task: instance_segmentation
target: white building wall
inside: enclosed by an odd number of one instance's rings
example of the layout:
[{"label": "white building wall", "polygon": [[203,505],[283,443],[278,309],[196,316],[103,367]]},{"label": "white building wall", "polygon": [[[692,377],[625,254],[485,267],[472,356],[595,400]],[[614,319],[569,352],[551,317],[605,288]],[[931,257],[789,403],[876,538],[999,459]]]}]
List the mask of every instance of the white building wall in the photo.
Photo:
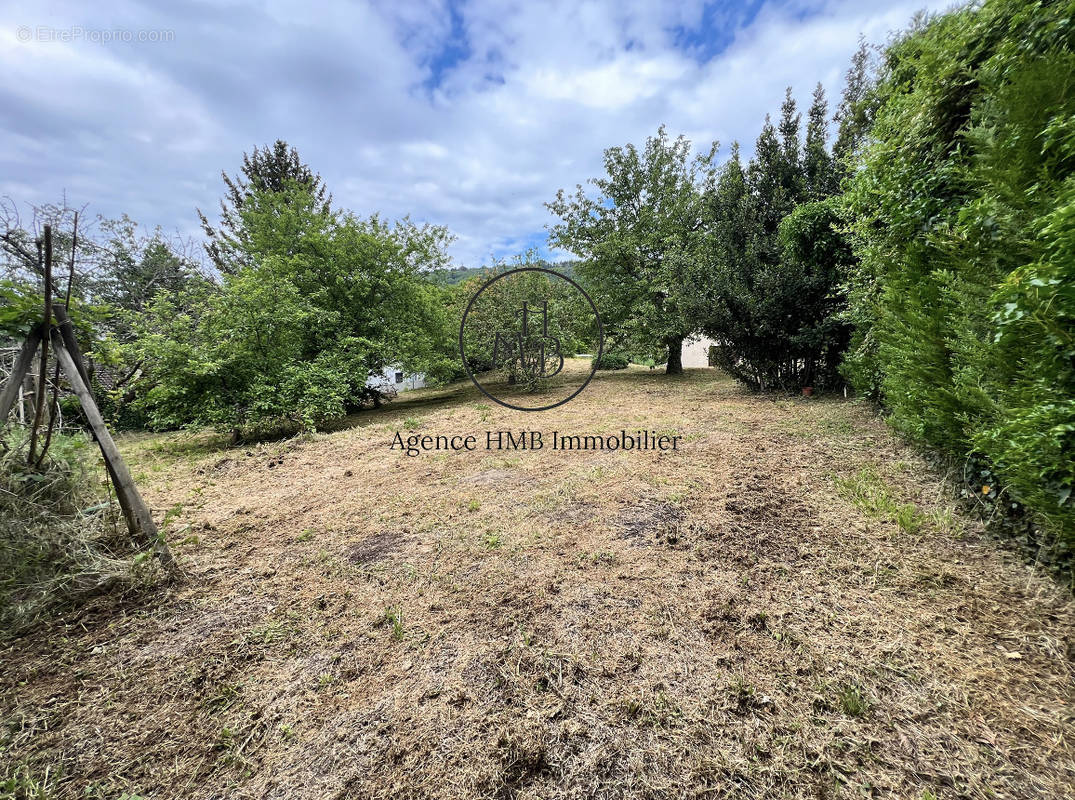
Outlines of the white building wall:
[{"label": "white building wall", "polygon": [[398,392],[412,389],[423,388],[426,384],[424,375],[420,373],[412,374],[405,373],[400,367],[390,366],[383,369],[382,373],[371,375],[366,382],[368,386],[379,388],[391,388]]},{"label": "white building wall", "polygon": [[706,337],[701,337],[690,340],[684,342],[682,353],[682,364],[686,368],[709,367],[708,352],[710,345],[715,344],[712,340]]}]

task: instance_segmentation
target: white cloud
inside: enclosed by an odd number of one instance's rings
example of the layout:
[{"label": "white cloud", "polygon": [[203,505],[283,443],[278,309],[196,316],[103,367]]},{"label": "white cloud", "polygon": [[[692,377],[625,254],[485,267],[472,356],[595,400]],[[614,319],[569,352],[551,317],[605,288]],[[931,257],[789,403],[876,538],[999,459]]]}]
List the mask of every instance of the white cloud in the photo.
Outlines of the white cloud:
[{"label": "white cloud", "polygon": [[[459,237],[452,251],[458,263],[475,264],[492,253],[505,255],[541,237],[551,218],[543,205],[557,192],[600,173],[603,148],[643,140],[664,122],[672,133],[684,132],[701,147],[738,138],[748,151],[766,112],[776,112],[787,84],[803,105],[820,79],[834,105],[860,32],[873,42],[906,25],[919,2],[767,3],[747,25],[739,7],[704,13],[701,4],[570,0],[553,6],[472,1],[451,6],[445,1],[334,5],[320,9],[281,2],[219,6],[189,1],[149,7],[128,1],[89,8],[75,3],[46,14],[33,2],[9,4],[0,13],[0,95],[7,111],[0,125],[0,192],[20,202],[54,202],[66,188],[70,200],[113,217],[125,212],[146,224],[196,233],[195,206],[208,211],[217,207],[220,169],[235,173],[245,150],[284,137],[323,175],[339,206],[445,224]],[[78,27],[171,30],[174,40],[160,43],[17,41],[18,26]],[[705,36],[677,43],[676,30],[697,28],[705,19],[717,19],[719,54],[705,61]]]}]

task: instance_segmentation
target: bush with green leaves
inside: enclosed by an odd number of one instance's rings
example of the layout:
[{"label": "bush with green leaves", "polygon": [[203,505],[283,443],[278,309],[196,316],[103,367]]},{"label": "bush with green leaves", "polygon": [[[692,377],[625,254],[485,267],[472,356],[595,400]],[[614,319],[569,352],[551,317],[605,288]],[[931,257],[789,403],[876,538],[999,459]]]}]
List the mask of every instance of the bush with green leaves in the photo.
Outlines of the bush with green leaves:
[{"label": "bush with green leaves", "polygon": [[591,362],[596,370],[619,370],[626,369],[629,365],[630,359],[627,354],[620,352],[604,352],[599,359],[593,358]]},{"label": "bush with green leaves", "polygon": [[1069,549],[1075,544],[1075,193],[1075,39],[1071,3],[990,0],[918,23],[886,50],[875,94],[876,116],[870,139],[845,195],[858,262],[850,278],[850,320],[857,328],[844,371],[861,391],[882,401],[897,428],[957,458],[985,459],[1010,496],[1046,516]]}]

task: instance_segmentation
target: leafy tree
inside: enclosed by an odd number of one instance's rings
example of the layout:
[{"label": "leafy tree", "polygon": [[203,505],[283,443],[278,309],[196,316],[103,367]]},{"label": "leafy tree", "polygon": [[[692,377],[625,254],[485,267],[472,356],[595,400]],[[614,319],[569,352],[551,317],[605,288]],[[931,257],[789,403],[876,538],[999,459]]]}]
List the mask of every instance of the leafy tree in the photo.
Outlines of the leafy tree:
[{"label": "leafy tree", "polygon": [[366,380],[391,364],[436,377],[451,369],[455,354],[441,290],[425,280],[422,270],[445,264],[446,230],[402,221],[391,226],[375,216],[365,220],[348,213],[328,211],[308,186],[294,181],[272,189],[256,190],[244,199],[238,222],[244,232],[242,260],[250,264],[223,274],[219,286],[197,286],[178,293],[159,293],[141,319],[130,357],[146,363],[137,403],[155,426],[212,425],[232,432],[235,438],[265,427],[294,426],[310,430],[380,397]]},{"label": "leafy tree", "polygon": [[100,220],[100,228],[107,238],[100,247],[98,258],[99,267],[90,285],[95,298],[119,310],[138,312],[144,309],[159,292],[179,292],[189,280],[200,279],[198,265],[184,254],[175,243],[166,240],[159,228],[149,236],[139,235],[137,224],[125,215],[117,220]]},{"label": "leafy tree", "polygon": [[562,220],[551,228],[551,242],[585,259],[578,269],[601,311],[611,347],[627,342],[645,348],[662,347],[667,354],[667,374],[682,373],[682,341],[697,329],[698,295],[689,278],[703,242],[702,188],[712,179],[712,159],[717,145],[708,153],[690,158],[691,144],[684,136],[671,140],[662,126],[641,152],[632,145],[609,148],[604,155],[606,176],[589,180],[598,192],[590,196],[580,184],[570,198],[562,189],[547,207]]},{"label": "leafy tree", "polygon": [[[300,159],[297,150],[278,139],[271,148],[254,148],[252,154],[244,154],[240,174],[233,178],[221,172],[226,194],[220,203],[221,218],[219,226],[212,225],[204,214],[198,210],[202,227],[207,237],[206,252],[217,269],[224,273],[234,273],[244,266],[249,266],[258,253],[250,240],[252,232],[247,226],[243,212],[248,202],[257,201],[264,208],[271,207],[280,212],[287,210],[270,199],[275,195],[301,201],[313,215],[300,214],[291,218],[293,223],[297,218],[315,220],[329,215],[332,197],[328,194],[320,175],[315,173]],[[295,232],[282,225],[277,234],[282,237]],[[300,192],[291,191],[294,186],[300,187]]]}]

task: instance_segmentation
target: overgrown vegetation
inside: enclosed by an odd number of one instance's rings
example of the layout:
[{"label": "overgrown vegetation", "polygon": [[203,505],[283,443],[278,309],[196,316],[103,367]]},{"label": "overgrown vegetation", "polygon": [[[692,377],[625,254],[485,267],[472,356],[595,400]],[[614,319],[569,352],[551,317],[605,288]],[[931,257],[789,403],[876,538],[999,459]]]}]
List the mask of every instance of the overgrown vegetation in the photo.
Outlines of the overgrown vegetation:
[{"label": "overgrown vegetation", "polygon": [[2,636],[20,632],[44,616],[97,593],[146,587],[152,582],[158,568],[154,559],[134,548],[118,507],[101,485],[102,468],[97,464],[96,447],[83,435],[54,433],[46,461],[39,469],[26,463],[27,432],[15,428],[0,440],[0,630]]},{"label": "overgrown vegetation", "polygon": [[252,428],[289,425],[309,431],[381,397],[369,380],[390,366],[434,376],[451,372],[454,351],[440,291],[421,276],[421,270],[442,265],[449,234],[442,228],[403,221],[392,225],[374,216],[364,219],[331,208],[319,179],[298,161],[297,153],[279,145],[271,153],[258,151],[244,162],[244,180],[226,178],[229,202],[223,205],[222,229],[214,233],[208,249],[222,272],[220,281],[189,294],[164,294],[136,321],[126,360],[147,364],[137,404],[155,427],[210,425],[232,431],[236,440]]}]

